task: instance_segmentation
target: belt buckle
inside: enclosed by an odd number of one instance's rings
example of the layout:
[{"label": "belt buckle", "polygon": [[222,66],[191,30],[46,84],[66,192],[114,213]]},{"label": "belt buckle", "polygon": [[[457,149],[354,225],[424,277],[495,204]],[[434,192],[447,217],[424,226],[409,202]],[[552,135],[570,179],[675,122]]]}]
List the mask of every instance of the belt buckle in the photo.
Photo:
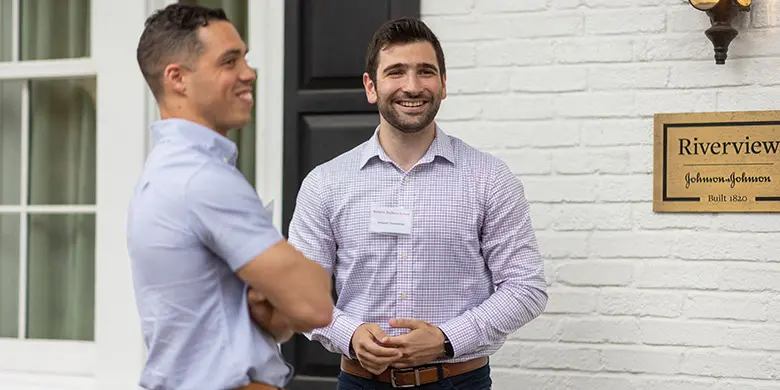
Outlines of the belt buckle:
[{"label": "belt buckle", "polygon": [[[416,387],[421,385],[420,380],[419,369],[411,367],[413,368],[395,369],[391,369],[390,374],[392,388],[409,388]],[[398,372],[402,373],[405,372],[412,372],[412,370],[415,374],[415,383],[410,384],[406,385],[400,385],[395,382],[395,373]]]}]

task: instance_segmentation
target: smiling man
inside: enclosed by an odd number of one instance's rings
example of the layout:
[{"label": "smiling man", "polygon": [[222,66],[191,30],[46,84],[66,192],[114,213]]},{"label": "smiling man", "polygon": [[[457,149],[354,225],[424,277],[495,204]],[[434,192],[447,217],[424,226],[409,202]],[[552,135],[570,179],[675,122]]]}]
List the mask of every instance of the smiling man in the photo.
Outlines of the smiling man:
[{"label": "smiling man", "polygon": [[[247,47],[222,10],[174,3],[152,15],[147,21],[137,49],[138,64],[157,101],[162,119],[151,126],[154,145],[132,197],[128,214],[127,239],[137,303],[148,355],[140,381],[141,388],[152,390],[279,389],[288,383],[293,372],[281,356],[276,337],[294,331],[308,331],[331,323],[333,306],[329,273],[288,244],[274,226],[257,193],[236,168],[237,147],[226,135],[227,130],[244,127],[250,119],[253,105],[252,90],[255,74],[245,60]],[[253,296],[269,319],[267,332],[255,326],[250,315],[248,298]]]},{"label": "smiling man", "polygon": [[338,298],[331,323],[306,335],[329,350],[343,355],[338,389],[385,389],[398,388],[484,390],[492,387],[488,357],[500,348],[507,336],[539,315],[546,306],[547,298],[542,260],[537,245],[522,184],[502,161],[446,134],[433,120],[447,94],[444,54],[437,38],[422,21],[404,18],[386,23],[375,34],[369,46],[363,80],[368,101],[379,106],[380,122],[372,138],[350,151],[314,168],[302,182],[289,231],[289,242],[335,275]]}]

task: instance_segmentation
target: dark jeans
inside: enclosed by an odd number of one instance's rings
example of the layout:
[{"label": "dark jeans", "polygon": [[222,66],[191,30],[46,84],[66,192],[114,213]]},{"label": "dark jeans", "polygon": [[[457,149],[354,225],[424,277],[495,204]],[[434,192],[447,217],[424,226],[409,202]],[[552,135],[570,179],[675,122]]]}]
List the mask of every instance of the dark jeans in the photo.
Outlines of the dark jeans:
[{"label": "dark jeans", "polygon": [[[490,390],[492,383],[490,376],[490,368],[488,365],[470,372],[455,376],[449,377],[437,382],[411,388],[409,389],[426,390]],[[392,384],[377,381],[373,381],[342,372],[338,376],[338,386],[337,390],[393,390]]]}]

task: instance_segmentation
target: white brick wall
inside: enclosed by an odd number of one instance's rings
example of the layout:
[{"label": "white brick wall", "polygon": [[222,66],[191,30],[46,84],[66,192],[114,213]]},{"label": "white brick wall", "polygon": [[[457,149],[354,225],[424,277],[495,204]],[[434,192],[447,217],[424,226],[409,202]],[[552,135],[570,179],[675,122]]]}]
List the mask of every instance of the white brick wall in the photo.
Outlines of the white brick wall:
[{"label": "white brick wall", "polygon": [[735,24],[741,32],[732,44],[726,66],[714,66],[712,45],[703,34],[709,23],[705,14],[692,8],[686,0],[422,0],[423,18],[441,39],[447,57],[449,94],[438,119],[445,130],[503,158],[524,181],[546,265],[550,297],[547,312],[514,335],[493,359],[495,390],[560,389],[766,390],[780,388],[780,215],[656,214],[652,212],[652,137],[653,113],[777,109],[780,96],[780,1],[756,0],[750,15],[741,14]]}]

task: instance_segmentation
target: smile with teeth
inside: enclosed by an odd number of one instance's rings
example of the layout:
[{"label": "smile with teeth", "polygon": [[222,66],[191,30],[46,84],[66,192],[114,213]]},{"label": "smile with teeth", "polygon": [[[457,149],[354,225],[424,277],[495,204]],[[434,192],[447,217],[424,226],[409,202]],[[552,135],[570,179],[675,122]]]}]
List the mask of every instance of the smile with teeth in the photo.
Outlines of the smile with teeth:
[{"label": "smile with teeth", "polygon": [[426,103],[423,101],[399,101],[398,104],[405,107],[413,108],[422,106],[422,105]]},{"label": "smile with teeth", "polygon": [[253,97],[251,91],[247,91],[238,95],[238,97],[242,100],[247,101],[245,102],[252,103],[253,101]]}]

